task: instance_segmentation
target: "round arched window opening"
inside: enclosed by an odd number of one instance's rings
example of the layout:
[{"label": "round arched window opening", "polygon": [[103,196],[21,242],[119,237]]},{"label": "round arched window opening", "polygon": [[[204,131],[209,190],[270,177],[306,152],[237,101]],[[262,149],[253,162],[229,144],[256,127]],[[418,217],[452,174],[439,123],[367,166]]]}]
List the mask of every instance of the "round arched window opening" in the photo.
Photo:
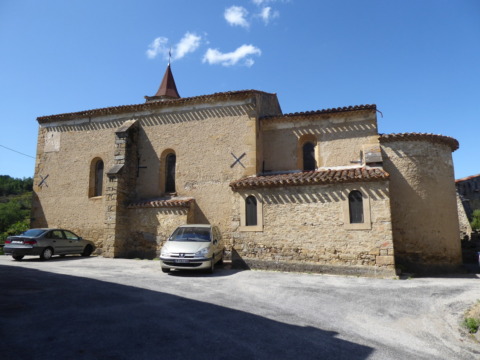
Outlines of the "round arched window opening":
[{"label": "round arched window opening", "polygon": [[93,196],[97,197],[98,196],[102,196],[103,190],[103,180],[104,164],[102,160],[98,160],[95,164],[95,171],[94,175],[95,179],[94,184],[94,192]]},{"label": "round arched window opening", "polygon": [[315,145],[311,142],[306,142],[303,146],[303,170],[306,171],[313,171],[316,169],[315,150]]},{"label": "round arched window opening", "polygon": [[363,223],[364,221],[363,202],[363,196],[361,192],[357,190],[353,190],[355,191],[351,191],[348,197],[349,205],[349,211],[350,223],[352,224],[359,223]]},{"label": "round arched window opening", "polygon": [[175,181],[176,159],[176,155],[173,153],[171,153],[166,156],[165,162],[166,160],[165,173],[165,192],[168,193],[174,193],[176,192],[175,188]]},{"label": "round arched window opening", "polygon": [[255,226],[258,224],[257,217],[257,201],[255,197],[251,195],[246,198],[245,201],[246,210],[246,214],[245,218],[246,226]]}]

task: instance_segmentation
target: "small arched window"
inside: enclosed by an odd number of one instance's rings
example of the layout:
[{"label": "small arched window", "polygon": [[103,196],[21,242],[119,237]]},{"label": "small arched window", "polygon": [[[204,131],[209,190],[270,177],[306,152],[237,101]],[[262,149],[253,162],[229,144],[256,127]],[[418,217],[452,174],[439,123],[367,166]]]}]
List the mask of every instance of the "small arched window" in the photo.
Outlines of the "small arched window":
[{"label": "small arched window", "polygon": [[95,179],[94,196],[102,196],[103,192],[103,180],[104,164],[102,160],[98,160],[95,165]]},{"label": "small arched window", "polygon": [[174,193],[176,188],[175,183],[176,158],[176,155],[173,153],[171,153],[166,156],[165,160],[166,164],[165,169],[165,192],[168,193]]},{"label": "small arched window", "polygon": [[245,225],[248,226],[257,226],[257,199],[253,196],[248,196],[245,200]]},{"label": "small arched window", "polygon": [[355,191],[351,191],[348,197],[350,222],[352,224],[359,223],[363,223],[364,221],[363,202],[363,197],[361,192],[357,190],[353,190]]},{"label": "small arched window", "polygon": [[313,171],[316,169],[315,150],[315,145],[311,142],[307,142],[303,144],[303,170],[306,171]]}]

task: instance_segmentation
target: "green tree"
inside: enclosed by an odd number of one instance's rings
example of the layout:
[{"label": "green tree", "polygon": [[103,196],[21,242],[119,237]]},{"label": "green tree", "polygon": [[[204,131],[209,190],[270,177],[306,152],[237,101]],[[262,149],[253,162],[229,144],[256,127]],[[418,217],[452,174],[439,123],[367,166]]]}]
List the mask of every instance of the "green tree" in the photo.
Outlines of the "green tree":
[{"label": "green tree", "polygon": [[474,230],[480,230],[480,210],[478,209],[476,210],[474,210],[472,217],[471,226],[473,231]]}]

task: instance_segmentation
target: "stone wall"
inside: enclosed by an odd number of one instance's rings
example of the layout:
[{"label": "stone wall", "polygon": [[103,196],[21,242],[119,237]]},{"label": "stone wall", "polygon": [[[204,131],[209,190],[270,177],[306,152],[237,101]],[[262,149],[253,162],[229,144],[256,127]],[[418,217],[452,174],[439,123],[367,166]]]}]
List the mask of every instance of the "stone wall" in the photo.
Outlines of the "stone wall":
[{"label": "stone wall", "polygon": [[167,239],[179,225],[194,223],[194,206],[189,208],[144,208],[128,209],[129,215],[129,230],[127,234],[126,246],[128,250],[126,257],[133,258],[145,258],[152,259],[158,257],[162,246]]},{"label": "stone wall", "polygon": [[[233,205],[237,212],[232,223],[234,229],[233,248],[234,261],[243,262],[248,266],[273,269],[324,272],[344,274],[354,273],[368,275],[395,275],[395,269],[393,242],[391,229],[390,206],[387,181],[367,183],[314,186],[294,186],[288,187],[256,189],[256,194],[263,206],[263,231],[241,231],[240,219],[244,206],[242,191],[235,195]],[[348,206],[348,193],[353,190],[360,190],[365,196],[364,204],[365,210],[369,212],[370,221],[364,229],[349,229]]]},{"label": "stone wall", "polygon": [[219,226],[228,243],[230,238],[231,200],[231,192],[229,184],[232,180],[255,174],[257,170],[256,113],[255,103],[250,101],[231,102],[220,104],[210,104],[204,107],[170,109],[165,113],[161,112],[139,118],[141,129],[139,135],[140,167],[136,190],[139,199],[147,199],[163,196],[162,182],[165,167],[162,163],[165,152],[174,152],[176,156],[176,197],[191,197],[195,199],[194,218],[197,223],[209,223]]},{"label": "stone wall", "polygon": [[471,226],[467,215],[461,199],[459,194],[457,192],[457,208],[459,220],[460,235],[460,239],[470,239],[472,234],[472,228]]},{"label": "stone wall", "polygon": [[394,244],[397,263],[403,268],[416,270],[455,267],[461,264],[461,251],[459,233],[459,224],[457,208],[457,200],[454,182],[452,154],[452,148],[447,144],[440,141],[433,135],[426,135],[423,140],[410,137],[398,137],[392,141],[382,142],[382,149],[384,161],[384,168],[390,175],[390,190]]},{"label": "stone wall", "polygon": [[455,184],[458,192],[462,198],[463,205],[467,216],[471,221],[472,215],[474,210],[480,209],[480,175],[474,175],[468,177],[456,180]]},{"label": "stone wall", "polygon": [[[104,218],[105,200],[104,196],[94,197],[89,197],[90,173],[92,159],[98,158],[102,159],[106,170],[113,165],[114,139],[114,130],[121,125],[122,121],[112,121],[101,124],[84,119],[66,124],[55,123],[39,126],[34,182],[34,190],[31,227],[58,227],[68,229],[87,239],[94,241],[100,253],[102,251],[104,236]],[[106,175],[103,182],[106,188]]]},{"label": "stone wall", "polygon": [[352,162],[359,164],[362,159],[363,146],[369,144],[378,144],[378,137],[375,110],[348,113],[320,114],[315,116],[297,117],[293,120],[288,117],[267,118],[261,121],[261,130],[263,134],[264,160],[265,171],[282,171],[302,169],[301,160],[302,154],[299,142],[303,137],[313,138],[317,144],[315,157],[317,162],[317,167],[352,166]]}]

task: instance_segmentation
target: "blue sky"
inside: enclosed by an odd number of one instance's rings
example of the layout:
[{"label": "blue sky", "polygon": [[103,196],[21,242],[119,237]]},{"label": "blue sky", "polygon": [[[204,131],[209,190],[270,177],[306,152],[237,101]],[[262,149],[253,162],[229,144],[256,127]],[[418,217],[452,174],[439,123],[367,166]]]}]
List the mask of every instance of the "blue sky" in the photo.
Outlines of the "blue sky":
[{"label": "blue sky", "polygon": [[168,49],[172,47],[172,69],[180,96],[187,97],[235,90],[256,89],[277,94],[284,113],[375,103],[383,115],[378,117],[380,133],[422,132],[452,136],[460,142],[460,149],[453,153],[456,179],[480,173],[478,158],[480,134],[480,0],[343,0],[318,1],[296,0],[205,0],[201,1],[173,0],[0,0],[0,103],[2,130],[0,134],[0,174],[21,177],[33,176],[38,128],[36,117],[112,106],[143,103],[145,95],[155,95],[168,62]]}]

